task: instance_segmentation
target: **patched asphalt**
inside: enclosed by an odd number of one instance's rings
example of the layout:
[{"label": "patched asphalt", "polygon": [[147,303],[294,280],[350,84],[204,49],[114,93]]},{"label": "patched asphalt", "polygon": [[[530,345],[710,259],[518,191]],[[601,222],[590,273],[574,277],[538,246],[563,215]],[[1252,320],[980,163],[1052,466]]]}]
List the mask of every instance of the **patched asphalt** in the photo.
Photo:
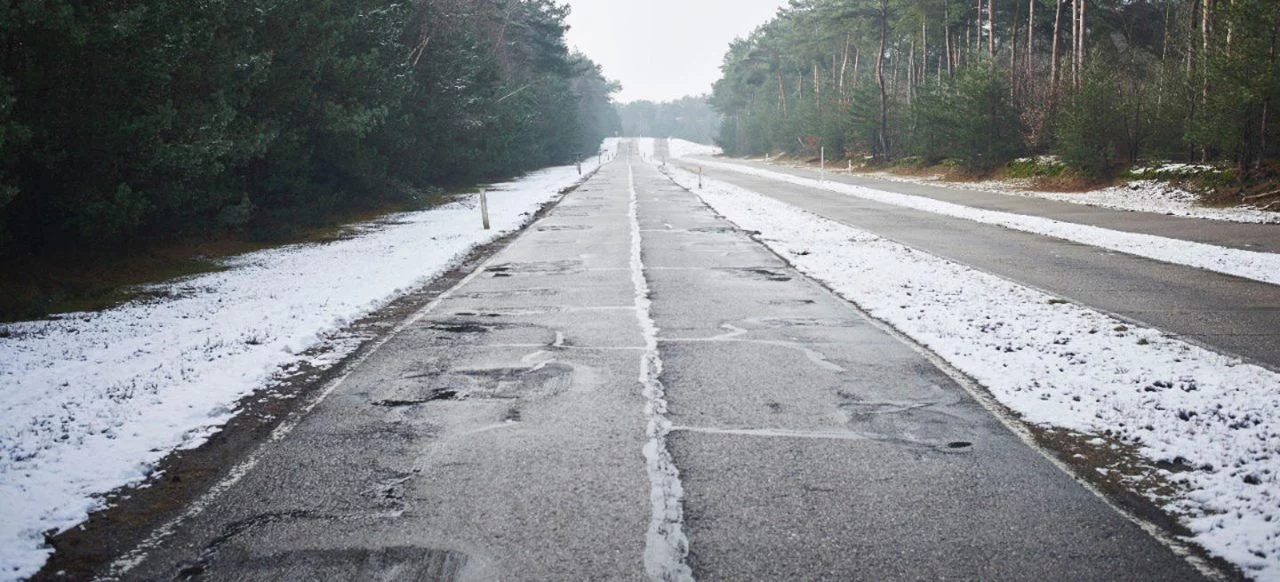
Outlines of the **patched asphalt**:
[{"label": "patched asphalt", "polygon": [[289,580],[336,579],[506,580],[643,579],[645,535],[651,519],[650,483],[644,460],[646,402],[638,377],[644,341],[636,316],[630,266],[629,161],[636,181],[642,250],[673,430],[666,441],[682,477],[690,564],[699,579],[974,579],[1175,580],[1200,578],[1194,569],[1024,443],[918,351],[868,321],[856,309],[801,275],[635,156],[624,156],[607,166],[416,321],[373,353],[290,433],[259,448],[253,465],[146,554],[126,579]]}]

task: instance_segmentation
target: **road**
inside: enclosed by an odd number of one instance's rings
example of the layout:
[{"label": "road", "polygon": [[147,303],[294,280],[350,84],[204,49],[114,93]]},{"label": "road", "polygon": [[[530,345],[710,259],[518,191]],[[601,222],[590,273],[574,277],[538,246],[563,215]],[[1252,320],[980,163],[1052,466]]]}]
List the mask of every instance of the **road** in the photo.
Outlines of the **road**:
[{"label": "road", "polygon": [[[1152,260],[1026,232],[861,199],[833,192],[710,167],[704,169],[707,176],[760,193],[883,237],[1174,335],[1220,352],[1236,355],[1280,371],[1280,286]],[[865,177],[829,174],[828,179],[981,208],[1024,214],[1101,227],[1266,252],[1280,252],[1280,224],[1240,224],[1122,211],[991,193],[885,181]],[[816,177],[810,170],[767,166],[772,171]],[[758,167],[759,163],[733,162]]]},{"label": "road", "polygon": [[1021,440],[930,359],[782,261],[627,149],[614,161],[363,361],[288,433],[264,444],[167,534],[137,551],[124,579],[420,579],[429,580],[700,579],[957,579],[1199,580],[1195,569]]}]

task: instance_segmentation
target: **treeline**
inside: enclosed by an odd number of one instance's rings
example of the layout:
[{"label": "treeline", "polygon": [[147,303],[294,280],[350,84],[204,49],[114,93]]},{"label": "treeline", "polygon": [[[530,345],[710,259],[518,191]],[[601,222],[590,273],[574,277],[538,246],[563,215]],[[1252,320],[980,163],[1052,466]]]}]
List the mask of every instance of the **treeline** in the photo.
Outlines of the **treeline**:
[{"label": "treeline", "polygon": [[917,156],[922,163],[952,162],[974,170],[989,170],[1022,155],[1054,153],[1085,175],[1102,176],[1142,159],[1229,163],[1244,173],[1277,156],[1274,104],[1280,96],[1277,37],[1280,32],[1280,1],[1264,0],[795,0],[772,21],[731,45],[711,101],[726,116],[719,140],[727,153],[758,154],[771,150],[849,152],[885,161]]},{"label": "treeline", "polygon": [[341,212],[422,197],[435,187],[499,178],[595,152],[602,138],[618,129],[610,95],[617,89],[587,57],[569,52],[564,41],[566,8],[551,0],[215,0],[0,1],[0,258],[167,238],[220,230],[255,229],[270,234]]},{"label": "treeline", "polygon": [[683,97],[669,102],[638,101],[617,105],[624,137],[672,137],[709,145],[713,143],[721,125],[721,117],[711,106],[708,96]]}]

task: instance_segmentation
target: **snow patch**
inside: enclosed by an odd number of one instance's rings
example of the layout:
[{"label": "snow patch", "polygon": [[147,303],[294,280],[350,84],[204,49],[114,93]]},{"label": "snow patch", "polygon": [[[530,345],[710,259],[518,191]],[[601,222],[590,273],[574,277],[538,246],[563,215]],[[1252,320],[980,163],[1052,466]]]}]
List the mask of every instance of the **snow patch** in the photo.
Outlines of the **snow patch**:
[{"label": "snow patch", "polygon": [[[886,172],[876,172],[868,174],[878,179],[893,182],[924,184],[951,189],[972,190],[1005,195],[1027,197],[1133,212],[1141,212],[1228,222],[1267,224],[1280,224],[1280,212],[1272,212],[1245,205],[1220,208],[1201,206],[1198,195],[1158,179],[1141,179],[1133,180],[1124,185],[1083,192],[1049,192],[1032,190],[1030,179],[991,180],[976,182],[946,182],[939,176],[924,177],[899,175]],[[1155,177],[1135,170],[1133,174],[1140,177]],[[1046,164],[1043,156],[1036,162]]]},{"label": "snow patch", "polygon": [[707,145],[672,137],[669,141],[669,149],[671,157],[677,159],[689,156],[717,156],[723,153],[720,147]]}]

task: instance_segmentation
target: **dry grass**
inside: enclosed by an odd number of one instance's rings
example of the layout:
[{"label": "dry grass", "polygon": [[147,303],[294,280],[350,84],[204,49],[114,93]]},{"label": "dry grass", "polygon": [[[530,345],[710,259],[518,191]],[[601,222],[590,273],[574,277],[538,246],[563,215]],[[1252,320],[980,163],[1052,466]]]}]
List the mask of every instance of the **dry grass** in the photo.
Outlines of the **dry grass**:
[{"label": "dry grass", "polygon": [[1031,182],[1031,188],[1039,191],[1068,193],[1073,192],[1085,192],[1113,186],[1114,180],[1088,178],[1083,176],[1070,174],[1066,174],[1059,176],[1045,176],[1033,178]]}]

